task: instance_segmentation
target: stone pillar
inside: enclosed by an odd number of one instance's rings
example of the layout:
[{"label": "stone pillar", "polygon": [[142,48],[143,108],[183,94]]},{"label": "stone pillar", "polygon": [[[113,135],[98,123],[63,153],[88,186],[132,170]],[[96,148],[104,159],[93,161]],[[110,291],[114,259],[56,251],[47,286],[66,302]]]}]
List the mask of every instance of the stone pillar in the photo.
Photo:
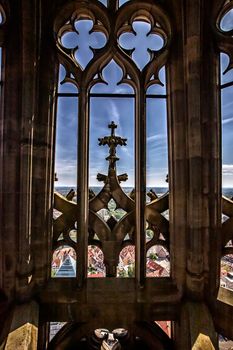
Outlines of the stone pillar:
[{"label": "stone pillar", "polygon": [[54,85],[56,80],[57,69],[56,52],[55,43],[53,37],[53,23],[51,19],[53,15],[51,11],[54,2],[47,2],[39,0],[36,1],[38,8],[38,17],[40,21],[37,33],[38,46],[37,59],[37,74],[38,74],[36,95],[37,99],[37,106],[34,122],[33,147],[32,189],[32,225],[31,229],[32,233],[32,241],[34,257],[34,264],[35,268],[34,273],[35,282],[39,288],[46,283],[51,271],[51,262],[52,246],[51,242],[53,194],[54,140],[54,112],[56,108],[55,91]]},{"label": "stone pillar", "polygon": [[172,53],[170,72],[171,98],[170,113],[171,111],[170,130],[172,143],[171,148],[171,169],[170,173],[171,185],[171,252],[173,259],[173,275],[182,294],[181,313],[175,327],[175,339],[177,348],[184,350],[197,349],[214,349],[218,348],[212,316],[210,312],[210,301],[216,295],[218,274],[217,274],[219,238],[221,197],[220,186],[220,137],[217,84],[217,53],[214,48],[212,28],[213,2],[201,0],[187,0],[185,1],[173,1],[173,5],[176,19],[174,38],[177,47]]},{"label": "stone pillar", "polygon": [[[36,286],[46,280],[49,254],[48,241],[49,236],[47,226],[52,192],[51,187],[52,165],[51,167],[53,130],[50,124],[50,110],[51,104],[50,81],[49,77],[54,78],[54,74],[48,75],[48,70],[54,72],[55,65],[51,61],[51,66],[46,63],[47,69],[44,69],[49,49],[41,55],[42,42],[49,47],[49,40],[52,35],[44,35],[42,40],[40,22],[49,18],[41,15],[41,0],[30,1],[22,0],[18,1],[10,0],[5,40],[4,57],[3,91],[4,97],[3,111],[0,117],[0,152],[1,156],[0,161],[0,201],[1,223],[0,243],[2,248],[0,255],[1,287],[6,295],[8,311],[3,313],[8,315],[4,323],[4,329],[0,327],[0,341],[9,332],[5,345],[5,349],[37,349],[38,305],[32,301]],[[44,31],[50,33],[47,22]],[[50,86],[43,90],[43,84]],[[43,64],[41,64],[41,56],[43,57]],[[43,74],[38,78],[42,69]],[[44,99],[40,96],[44,95]]]},{"label": "stone pillar", "polygon": [[19,211],[20,191],[19,187],[20,159],[20,126],[21,114],[20,110],[21,104],[21,89],[22,79],[20,63],[21,61],[21,53],[19,36],[15,33],[20,33],[20,2],[12,2],[11,11],[11,16],[7,18],[8,24],[6,31],[5,45],[3,52],[3,60],[4,64],[2,89],[4,97],[0,120],[0,137],[1,141],[0,146],[1,161],[0,168],[0,208],[1,222],[0,243],[2,248],[1,253],[0,267],[1,275],[1,285],[8,298],[13,298],[15,289],[15,282],[16,268],[18,257],[18,249],[17,242],[19,222]]},{"label": "stone pillar", "polygon": [[33,237],[32,225],[33,219],[31,215],[32,211],[32,178],[33,156],[34,119],[35,119],[37,98],[36,94],[37,74],[37,64],[38,60],[37,55],[38,36],[37,29],[37,3],[35,0],[30,2],[21,0],[21,29],[22,33],[20,42],[22,58],[21,67],[22,72],[21,101],[20,105],[21,111],[20,146],[19,150],[20,154],[20,163],[19,184],[20,188],[19,193],[19,226],[18,249],[19,253],[17,265],[17,276],[18,276],[16,288],[17,298],[21,300],[25,300],[30,298],[34,284],[33,267],[34,269],[32,245]]}]

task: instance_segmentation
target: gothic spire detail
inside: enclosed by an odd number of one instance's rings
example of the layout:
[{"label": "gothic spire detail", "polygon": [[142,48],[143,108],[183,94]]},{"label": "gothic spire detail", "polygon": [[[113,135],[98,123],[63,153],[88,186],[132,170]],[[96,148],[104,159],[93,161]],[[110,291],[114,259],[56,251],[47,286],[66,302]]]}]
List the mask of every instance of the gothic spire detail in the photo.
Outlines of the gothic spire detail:
[{"label": "gothic spire detail", "polygon": [[116,149],[118,145],[122,146],[126,146],[127,144],[127,139],[115,135],[115,130],[117,127],[113,120],[108,126],[111,130],[111,135],[109,136],[105,136],[102,138],[98,138],[99,143],[100,147],[102,145],[108,145],[109,149],[109,156],[105,158],[108,162],[109,160],[109,169],[114,169],[115,171],[115,164],[119,159],[116,155]]}]

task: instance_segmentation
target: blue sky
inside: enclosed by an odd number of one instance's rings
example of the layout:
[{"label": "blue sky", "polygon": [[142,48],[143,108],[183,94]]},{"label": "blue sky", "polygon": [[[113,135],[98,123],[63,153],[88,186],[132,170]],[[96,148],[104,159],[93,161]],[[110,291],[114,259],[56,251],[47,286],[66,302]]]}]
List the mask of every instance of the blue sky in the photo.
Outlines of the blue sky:
[{"label": "blue sky", "polygon": [[[130,0],[119,0],[119,7],[123,5],[125,3],[129,1]],[[108,0],[98,0],[105,5],[106,7],[107,5]]]},{"label": "blue sky", "polygon": [[233,9],[232,9],[228,11],[223,17],[220,23],[220,28],[224,31],[226,32],[232,30],[233,28]]},{"label": "blue sky", "polygon": [[[135,101],[133,95],[126,98],[92,97],[90,101],[89,166],[89,186],[103,185],[97,182],[96,178],[97,172],[107,173],[108,163],[105,159],[108,154],[108,147],[98,146],[98,138],[109,134],[108,124],[113,120],[118,126],[115,134],[128,139],[126,147],[118,147],[117,153],[120,160],[117,164],[118,174],[128,172],[128,181],[122,185],[129,186],[134,186],[135,179],[134,172],[135,165],[134,110]],[[59,186],[75,186],[76,182],[77,150],[78,97],[58,97],[58,104],[55,168],[59,181],[55,184]],[[166,118],[166,99],[147,99],[147,186],[167,186],[165,180],[167,172],[167,141]],[[102,33],[89,33],[93,25],[92,21],[77,21],[75,25],[76,32],[66,33],[61,40],[63,46],[67,48],[74,48],[76,60],[84,70],[94,55],[89,47],[102,48],[107,41]],[[121,34],[120,43],[124,48],[130,49],[135,47],[133,58],[140,70],[151,60],[146,47],[159,51],[164,42],[158,35],[147,35],[151,28],[149,23],[135,22],[133,28],[137,34]],[[91,93],[122,93],[131,95],[135,92],[129,84],[119,84],[123,75],[122,69],[112,60],[102,71],[103,80],[108,84],[100,83],[92,87]],[[69,92],[78,93],[77,87],[69,83],[59,85],[58,92],[63,93]],[[148,93],[166,94],[166,88],[158,85],[149,87]],[[65,77],[65,70],[61,65],[59,79],[60,83]],[[165,81],[165,68],[160,71],[161,80]]]},{"label": "blue sky", "polygon": [[[108,127],[109,122],[114,121],[118,126],[116,134],[128,139],[127,146],[123,147],[118,146],[117,153],[120,159],[117,163],[118,174],[128,172],[129,178],[123,186],[134,186],[135,179],[134,174],[135,163],[134,154],[135,141],[134,134],[134,96],[124,98],[94,97],[90,98],[89,171],[89,186],[103,185],[97,182],[96,178],[97,172],[106,173],[108,164],[105,158],[108,154],[108,146],[98,146],[98,138],[109,135],[110,131]],[[76,186],[77,150],[78,102],[78,97],[58,97],[56,143],[55,168],[59,180],[55,186]],[[146,104],[147,118],[147,186],[153,187],[157,186],[162,187],[167,186],[165,179],[168,172],[168,150],[167,141],[166,98],[147,98]],[[75,48],[75,57],[80,66],[84,69],[92,58],[93,54],[89,47],[100,48],[106,44],[106,39],[102,33],[89,33],[93,25],[91,21],[81,20],[75,24],[76,32],[64,34],[61,44],[68,48]],[[221,96],[222,100],[222,153],[223,187],[233,187],[233,154],[232,150],[233,130],[233,86],[222,90]],[[137,34],[122,34],[119,41],[121,46],[128,49],[135,48],[133,58],[140,70],[148,63],[150,58],[147,52],[147,47],[158,51],[163,45],[163,40],[156,35],[146,35],[150,30],[150,24],[135,22],[134,29]],[[97,84],[92,88],[91,93],[123,93],[132,94],[134,90],[127,84],[118,84],[121,80],[123,72],[116,62],[112,61],[103,69],[102,76],[106,84]],[[221,84],[233,81],[233,72],[223,73],[228,64],[229,57],[225,54],[221,54]],[[66,83],[59,86],[58,92],[65,92],[78,93],[77,88],[72,84]],[[166,94],[166,88],[158,85],[152,85],[146,93]],[[231,28],[233,19],[233,13],[231,13],[220,23],[223,28]],[[65,71],[61,65],[59,81],[64,79]],[[165,68],[160,71],[161,81],[165,82]]]},{"label": "blue sky", "polygon": [[[233,187],[233,154],[232,150],[233,146],[233,86],[225,87],[221,92],[221,102],[222,124],[222,183],[223,187]],[[225,54],[221,54],[221,85],[233,81],[233,72],[231,69],[228,73],[224,74],[223,73],[228,65],[229,57]]]},{"label": "blue sky", "polygon": [[91,98],[90,115],[90,163],[89,161],[90,181],[90,185],[101,185],[96,180],[96,175],[98,171],[107,175],[108,163],[105,159],[108,154],[109,147],[105,146],[98,146],[98,138],[101,137],[110,135],[110,129],[108,129],[108,124],[113,120],[118,126],[116,130],[116,135],[127,138],[127,146],[117,146],[117,154],[120,159],[117,163],[117,170],[119,174],[127,172],[130,179],[124,184],[126,185],[133,186],[134,182],[134,124],[134,98]]},{"label": "blue sky", "polygon": [[[134,186],[135,149],[134,128],[134,109],[135,102],[134,97],[129,95],[127,98],[92,97],[90,100],[90,124],[89,145],[90,149],[89,158],[89,180],[90,186],[100,185],[96,179],[97,172],[107,173],[108,163],[105,159],[108,154],[108,146],[98,146],[98,138],[111,134],[108,125],[113,120],[118,126],[116,132],[117,135],[127,138],[127,146],[123,147],[118,146],[117,154],[120,159],[117,163],[117,168],[118,174],[127,172],[129,177],[127,182],[122,185],[128,186]],[[76,180],[77,152],[78,99],[78,97],[58,97],[58,104],[55,167],[59,181],[55,184],[58,186],[75,186]],[[165,180],[167,171],[167,138],[166,115],[166,99],[162,98],[147,98],[147,185],[152,187],[156,186],[167,187]],[[133,94],[133,89],[128,85],[124,84],[116,85],[122,79],[122,72],[119,66],[112,60],[103,71],[103,78],[110,84],[96,84],[90,92],[97,93],[107,93],[111,92]],[[154,86],[149,89],[149,93],[159,93],[163,94],[167,91],[161,86]],[[59,91],[68,92],[70,87],[65,88],[65,83]],[[165,79],[164,68],[161,71],[161,79]],[[70,86],[72,93],[77,89]],[[64,78],[62,73],[59,78]],[[61,67],[61,73],[65,70]]]},{"label": "blue sky", "polygon": [[[233,132],[233,86],[229,86],[221,90],[221,103],[222,125],[222,183],[223,187],[233,187],[233,154],[232,150]],[[229,57],[225,53],[221,53],[220,57],[221,67],[221,84],[224,84],[233,82],[233,71],[232,69],[228,72],[224,74],[225,70],[228,66],[229,62]],[[233,29],[233,8],[223,16],[220,25],[221,29],[226,32]]]},{"label": "blue sky", "polygon": [[55,185],[62,186],[75,186],[77,177],[77,143],[78,103],[78,97],[59,97],[58,102],[57,122],[56,128],[57,130],[56,135],[55,158],[55,171],[59,180]]}]

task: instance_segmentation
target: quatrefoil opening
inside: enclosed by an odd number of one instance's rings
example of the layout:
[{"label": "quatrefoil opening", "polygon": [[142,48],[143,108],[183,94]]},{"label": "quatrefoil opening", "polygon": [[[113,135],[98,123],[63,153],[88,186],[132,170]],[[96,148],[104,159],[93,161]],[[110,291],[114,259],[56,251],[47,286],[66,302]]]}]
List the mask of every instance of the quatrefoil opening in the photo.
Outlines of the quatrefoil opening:
[{"label": "quatrefoil opening", "polygon": [[102,48],[106,45],[107,39],[105,35],[102,31],[94,29],[94,24],[92,20],[88,19],[80,19],[75,21],[73,25],[71,31],[71,28],[63,33],[60,39],[61,46],[65,49],[68,54],[77,62],[81,69],[85,69],[88,64],[92,59],[94,57],[95,51]]},{"label": "quatrefoil opening", "polygon": [[156,28],[152,28],[151,24],[147,22],[139,20],[134,20],[131,27],[131,32],[123,32],[119,37],[119,44],[122,49],[131,57],[141,71],[165,45],[165,40],[162,36],[160,30],[156,31]]}]

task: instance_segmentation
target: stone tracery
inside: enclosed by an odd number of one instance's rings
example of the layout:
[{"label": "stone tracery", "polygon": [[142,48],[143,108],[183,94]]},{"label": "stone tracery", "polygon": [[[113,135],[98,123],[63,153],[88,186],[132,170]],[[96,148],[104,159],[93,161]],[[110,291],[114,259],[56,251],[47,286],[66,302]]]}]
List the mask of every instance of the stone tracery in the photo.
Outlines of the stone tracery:
[{"label": "stone tracery", "polygon": [[[133,199],[125,194],[120,185],[120,182],[127,181],[128,177],[126,173],[117,176],[116,163],[119,159],[116,153],[117,146],[127,146],[127,139],[120,137],[115,134],[116,124],[112,121],[108,126],[111,130],[111,135],[99,139],[99,146],[106,145],[109,147],[109,155],[105,158],[109,162],[108,175],[97,174],[98,181],[102,181],[104,185],[101,191],[96,195],[91,196],[89,202],[89,232],[88,245],[95,244],[100,246],[104,255],[104,260],[107,269],[106,276],[111,277],[116,275],[120,252],[127,245],[135,245],[135,231],[134,226],[135,208],[135,204]],[[55,246],[65,245],[75,247],[75,243],[71,239],[69,235],[70,229],[74,230],[75,222],[75,208],[80,206],[79,199],[77,197],[77,204],[68,200],[55,192],[54,208],[62,214],[55,219],[54,224],[54,242]],[[155,244],[162,244],[169,250],[169,227],[167,219],[160,214],[168,208],[168,193],[164,197],[153,199],[146,207],[146,215],[147,225],[154,234],[153,238],[147,244],[147,251]],[[114,200],[117,208],[123,209],[125,213],[118,222],[112,214],[106,222],[98,213],[102,210],[108,208],[110,200]],[[96,243],[95,234],[100,240]],[[63,239],[59,238],[63,233]],[[164,239],[161,240],[160,234]]]}]

